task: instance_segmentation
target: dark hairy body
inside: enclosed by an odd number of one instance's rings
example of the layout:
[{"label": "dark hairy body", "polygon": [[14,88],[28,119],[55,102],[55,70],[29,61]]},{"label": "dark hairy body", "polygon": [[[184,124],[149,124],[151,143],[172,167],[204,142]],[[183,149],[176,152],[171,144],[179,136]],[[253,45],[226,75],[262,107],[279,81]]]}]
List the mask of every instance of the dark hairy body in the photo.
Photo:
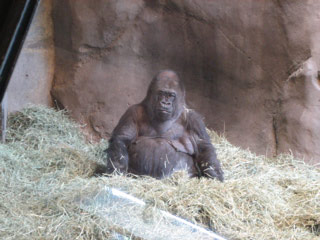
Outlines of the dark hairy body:
[{"label": "dark hairy body", "polygon": [[194,111],[186,108],[185,101],[185,92],[183,84],[176,73],[170,70],[165,70],[158,73],[154,78],[150,84],[147,95],[141,103],[131,106],[121,118],[118,124],[113,131],[109,142],[109,146],[107,150],[106,165],[98,170],[99,173],[111,173],[115,171],[123,173],[131,173],[137,175],[148,175],[157,178],[168,177],[176,171],[186,169],[190,177],[203,176],[217,179],[223,182],[223,172],[208,134],[201,116]]}]

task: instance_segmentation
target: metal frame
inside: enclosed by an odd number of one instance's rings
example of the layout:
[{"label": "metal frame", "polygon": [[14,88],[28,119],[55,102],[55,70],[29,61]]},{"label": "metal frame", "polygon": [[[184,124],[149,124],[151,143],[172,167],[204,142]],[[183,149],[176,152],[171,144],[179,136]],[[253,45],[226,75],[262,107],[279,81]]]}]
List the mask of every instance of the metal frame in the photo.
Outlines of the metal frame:
[{"label": "metal frame", "polygon": [[5,136],[7,119],[7,100],[5,96],[6,90],[10,80],[16,61],[18,57],[29,28],[33,18],[34,14],[40,0],[2,0],[1,5],[2,9],[1,13],[0,24],[1,29],[0,34],[1,37],[0,42],[0,100],[1,104],[0,109],[1,120],[0,118],[1,125],[1,129],[0,133],[2,142],[6,141],[5,140]]}]

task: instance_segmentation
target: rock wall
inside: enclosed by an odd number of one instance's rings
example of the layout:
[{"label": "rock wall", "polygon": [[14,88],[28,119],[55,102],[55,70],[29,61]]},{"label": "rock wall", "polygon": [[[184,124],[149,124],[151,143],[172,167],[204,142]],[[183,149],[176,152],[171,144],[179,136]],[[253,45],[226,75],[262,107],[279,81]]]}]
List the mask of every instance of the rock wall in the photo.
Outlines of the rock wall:
[{"label": "rock wall", "polygon": [[320,39],[320,1],[277,0],[245,0],[241,1],[225,0],[101,0],[88,1],[84,0],[65,0],[61,5],[61,1],[53,0],[54,41],[56,54],[55,69],[55,78],[52,94],[58,104],[71,110],[74,117],[79,121],[86,124],[92,133],[99,137],[108,137],[112,130],[127,107],[142,100],[152,76],[159,70],[169,68],[176,70],[185,81],[187,90],[187,101],[190,106],[203,114],[209,127],[225,135],[233,143],[261,154],[273,155],[290,151],[312,162],[320,162],[320,125],[319,121],[320,105],[319,76],[318,72],[320,52],[317,44]]},{"label": "rock wall", "polygon": [[51,14],[52,10],[52,0],[42,0],[39,4],[19,56],[7,90],[8,100],[8,111],[11,112],[20,110],[28,104],[39,104],[51,106],[52,102],[50,92],[54,75],[54,69],[55,63],[54,58],[53,27]]}]

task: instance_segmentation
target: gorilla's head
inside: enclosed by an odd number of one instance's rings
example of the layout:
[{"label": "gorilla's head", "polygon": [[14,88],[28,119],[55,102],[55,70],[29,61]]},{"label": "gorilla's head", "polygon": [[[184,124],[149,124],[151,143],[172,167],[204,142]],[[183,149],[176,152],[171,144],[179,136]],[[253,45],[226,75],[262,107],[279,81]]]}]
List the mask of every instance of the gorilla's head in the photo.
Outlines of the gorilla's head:
[{"label": "gorilla's head", "polygon": [[182,82],[174,71],[170,70],[162,70],[154,77],[149,86],[146,98],[145,97],[144,103],[147,107],[149,116],[152,120],[155,120],[159,122],[162,122],[170,120],[174,120],[178,118],[183,110],[185,103],[185,90],[184,86]]}]

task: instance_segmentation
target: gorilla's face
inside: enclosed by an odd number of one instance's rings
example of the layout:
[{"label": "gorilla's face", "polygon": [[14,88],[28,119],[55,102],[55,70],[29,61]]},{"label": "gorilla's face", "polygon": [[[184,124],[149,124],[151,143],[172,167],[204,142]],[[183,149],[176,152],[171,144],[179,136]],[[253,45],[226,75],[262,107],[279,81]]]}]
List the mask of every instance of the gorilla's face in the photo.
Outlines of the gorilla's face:
[{"label": "gorilla's face", "polygon": [[185,102],[185,92],[184,87],[182,83],[178,77],[176,73],[170,70],[165,70],[156,75],[152,81],[149,87],[147,96],[144,102],[147,106],[149,115],[151,120],[158,122],[162,122],[170,120],[174,120],[179,117],[183,109]]},{"label": "gorilla's face", "polygon": [[155,110],[157,119],[164,120],[168,120],[172,118],[176,107],[175,108],[176,95],[177,95],[175,91],[171,89],[159,89],[156,94],[156,106]]}]

